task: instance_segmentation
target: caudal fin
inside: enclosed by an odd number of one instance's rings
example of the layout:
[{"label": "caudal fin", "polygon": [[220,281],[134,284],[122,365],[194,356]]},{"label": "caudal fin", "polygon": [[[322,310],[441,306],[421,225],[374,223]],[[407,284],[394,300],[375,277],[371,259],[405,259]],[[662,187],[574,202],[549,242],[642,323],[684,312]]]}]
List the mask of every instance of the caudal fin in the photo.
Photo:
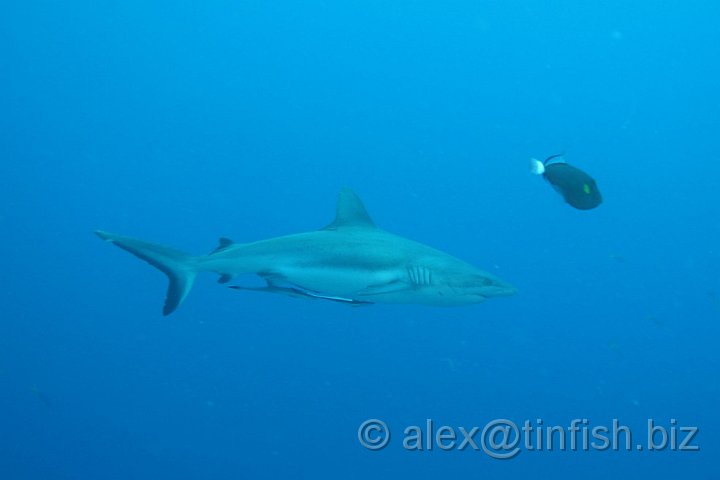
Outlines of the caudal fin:
[{"label": "caudal fin", "polygon": [[94,232],[102,239],[113,243],[120,248],[129,252],[159,269],[168,276],[169,284],[163,310],[163,315],[169,315],[180,305],[192,288],[197,272],[195,257],[184,252],[168,247],[132,238],[101,231]]}]

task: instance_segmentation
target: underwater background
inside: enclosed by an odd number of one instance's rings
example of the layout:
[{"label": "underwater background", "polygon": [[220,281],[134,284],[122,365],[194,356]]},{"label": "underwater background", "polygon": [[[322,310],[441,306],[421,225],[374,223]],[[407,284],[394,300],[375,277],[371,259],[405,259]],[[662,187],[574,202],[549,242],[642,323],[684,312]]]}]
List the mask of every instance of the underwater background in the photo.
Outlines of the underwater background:
[{"label": "underwater background", "polygon": [[[0,342],[0,479],[396,478],[718,478],[720,289],[719,4],[709,1],[300,1],[10,1],[0,7],[0,239],[2,254]],[[379,227],[449,252],[516,285],[519,294],[468,307],[440,308],[406,305],[350,306],[228,289],[203,274],[183,306],[169,318],[160,315],[167,280],[159,272],[93,236],[101,228],[199,253],[212,251],[220,235],[244,242],[319,228],[333,219],[337,193],[344,185],[355,189]],[[496,460],[482,451],[408,451],[402,447],[402,428],[409,425],[482,426],[496,418],[566,426],[575,418],[609,426],[615,418],[643,440],[647,421],[698,427],[694,451],[521,451],[514,459]],[[605,202],[593,211],[572,210],[546,182],[528,172],[528,159],[560,153],[596,178]],[[387,448],[372,452],[358,443],[358,425],[372,417],[385,421],[394,434]]]}]

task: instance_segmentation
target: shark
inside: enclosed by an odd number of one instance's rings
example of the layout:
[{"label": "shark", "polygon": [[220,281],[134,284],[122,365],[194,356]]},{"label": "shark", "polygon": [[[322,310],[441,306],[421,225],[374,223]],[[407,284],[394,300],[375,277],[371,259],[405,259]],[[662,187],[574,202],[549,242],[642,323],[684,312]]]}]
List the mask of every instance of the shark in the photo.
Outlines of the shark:
[{"label": "shark", "polygon": [[207,255],[192,255],[174,248],[104,231],[95,231],[98,236],[154,266],[168,277],[169,283],[163,309],[164,316],[173,313],[188,295],[199,273],[207,272],[219,275],[218,283],[227,284],[240,275],[252,274],[262,278],[265,286],[230,285],[237,290],[249,290],[356,305],[379,304],[417,304],[447,306],[476,304],[492,297],[502,297],[516,294],[516,288],[498,277],[444,252],[418,242],[391,233],[376,226],[359,197],[350,188],[343,188],[338,197],[335,219],[328,225],[318,230],[271,238],[249,243],[237,243],[227,238],[221,238],[217,247]]}]

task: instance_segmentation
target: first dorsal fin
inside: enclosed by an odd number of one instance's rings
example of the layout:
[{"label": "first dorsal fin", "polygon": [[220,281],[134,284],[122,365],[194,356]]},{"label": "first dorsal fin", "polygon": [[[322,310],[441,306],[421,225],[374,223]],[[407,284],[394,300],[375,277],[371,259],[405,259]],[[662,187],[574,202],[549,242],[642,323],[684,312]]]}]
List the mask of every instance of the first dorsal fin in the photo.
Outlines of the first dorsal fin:
[{"label": "first dorsal fin", "polygon": [[214,250],[210,252],[210,255],[220,252],[233,245],[235,243],[230,239],[225,237],[221,237],[220,239],[219,237],[219,244]]},{"label": "first dorsal fin", "polygon": [[368,213],[359,197],[349,188],[345,187],[341,191],[338,198],[336,214],[335,220],[322,230],[334,230],[345,227],[353,227],[376,228],[374,223]]}]

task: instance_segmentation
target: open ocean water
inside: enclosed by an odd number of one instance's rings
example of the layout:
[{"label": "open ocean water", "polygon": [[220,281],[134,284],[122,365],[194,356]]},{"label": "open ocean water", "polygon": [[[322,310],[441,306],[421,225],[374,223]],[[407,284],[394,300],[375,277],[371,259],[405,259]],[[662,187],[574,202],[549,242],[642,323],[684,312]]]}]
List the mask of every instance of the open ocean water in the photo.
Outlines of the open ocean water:
[{"label": "open ocean water", "polygon": [[[0,5],[0,219],[2,255],[0,342],[0,479],[262,479],[463,478],[496,479],[719,478],[720,193],[720,5],[711,1],[374,1],[9,1]],[[337,193],[346,185],[357,191],[378,226],[453,254],[516,285],[518,295],[469,306],[378,305],[361,307],[229,289],[203,274],[180,309],[169,318],[160,314],[167,281],[159,272],[92,235],[99,228],[203,254],[213,249],[222,235],[243,243],[318,228],[332,221]],[[576,211],[528,168],[528,159],[560,153],[596,178],[605,202],[596,210]],[[374,428],[358,435],[360,425],[380,419],[391,433]],[[607,427],[609,446],[592,440]]]}]

